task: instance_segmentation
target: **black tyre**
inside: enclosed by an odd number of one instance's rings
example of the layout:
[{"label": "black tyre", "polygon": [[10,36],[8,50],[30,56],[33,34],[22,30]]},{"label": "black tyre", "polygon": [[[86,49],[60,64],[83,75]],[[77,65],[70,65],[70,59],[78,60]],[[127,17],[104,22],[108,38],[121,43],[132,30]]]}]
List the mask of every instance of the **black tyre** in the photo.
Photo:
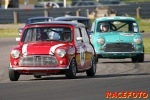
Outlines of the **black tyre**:
[{"label": "black tyre", "polygon": [[32,75],[36,78],[41,78],[41,75]]},{"label": "black tyre", "polygon": [[144,53],[142,54],[140,54],[135,57],[131,58],[132,60],[132,62],[144,62]]},{"label": "black tyre", "polygon": [[10,70],[9,68],[9,79],[12,81],[18,81],[18,80],[20,76],[21,75],[17,72],[13,70]]},{"label": "black tyre", "polygon": [[143,53],[139,55],[138,56],[138,62],[144,62],[144,51],[145,51],[143,46]]},{"label": "black tyre", "polygon": [[99,59],[97,55],[96,57],[96,61],[95,59],[96,65],[98,63],[98,59]]},{"label": "black tyre", "polygon": [[97,65],[96,64],[96,60],[94,56],[93,57],[91,61],[91,68],[90,69],[86,71],[87,76],[90,77],[95,76],[96,72]]},{"label": "black tyre", "polygon": [[68,71],[67,69],[65,73],[66,77],[66,78],[71,79],[75,78],[76,77],[77,69],[76,62],[74,58],[71,60],[70,66],[69,64],[69,68]]},{"label": "black tyre", "polygon": [[144,46],[143,49],[143,53],[138,55],[135,57],[131,58],[132,60],[132,62],[144,62]]},{"label": "black tyre", "polygon": [[138,56],[138,62],[144,62],[144,53],[139,55]]},{"label": "black tyre", "polygon": [[138,57],[136,56],[134,57],[131,58],[131,59],[133,63],[138,61]]}]

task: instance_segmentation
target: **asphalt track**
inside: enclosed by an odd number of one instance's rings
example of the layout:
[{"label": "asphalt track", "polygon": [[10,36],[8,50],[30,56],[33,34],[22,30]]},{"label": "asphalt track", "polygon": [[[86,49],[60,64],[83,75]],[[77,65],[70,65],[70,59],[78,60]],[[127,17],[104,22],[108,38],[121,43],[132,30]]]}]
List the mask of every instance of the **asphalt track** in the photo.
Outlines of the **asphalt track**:
[{"label": "asphalt track", "polygon": [[[78,73],[76,79],[66,79],[64,75],[54,76],[47,76],[43,77],[40,79],[36,79],[31,75],[22,75],[17,82],[11,82],[8,77],[9,57],[10,50],[16,45],[17,45],[17,42],[15,42],[15,38],[0,38],[0,100],[110,100],[106,98],[106,92],[128,92],[126,91],[133,92],[144,91],[148,93],[148,97],[150,94],[150,55],[145,55],[145,59],[144,63],[131,63],[131,59],[101,59],[97,65],[97,72],[95,77],[93,78],[88,78],[85,73]],[[146,99],[136,99],[138,100],[150,100],[150,96]],[[136,100],[132,98],[131,98],[126,99],[129,100]],[[119,100],[117,99],[110,99],[113,100]],[[147,37],[150,35],[146,36]]]}]

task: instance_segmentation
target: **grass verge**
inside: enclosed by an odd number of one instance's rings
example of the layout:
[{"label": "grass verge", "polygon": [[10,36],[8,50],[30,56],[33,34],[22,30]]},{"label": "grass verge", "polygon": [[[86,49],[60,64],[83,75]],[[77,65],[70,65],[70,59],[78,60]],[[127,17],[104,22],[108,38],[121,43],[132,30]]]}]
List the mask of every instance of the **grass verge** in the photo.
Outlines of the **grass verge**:
[{"label": "grass verge", "polygon": [[144,38],[143,41],[145,50],[145,54],[150,54],[150,38]]},{"label": "grass verge", "polygon": [[14,37],[17,37],[18,35],[18,28],[8,28],[6,29],[0,29],[0,38]]}]

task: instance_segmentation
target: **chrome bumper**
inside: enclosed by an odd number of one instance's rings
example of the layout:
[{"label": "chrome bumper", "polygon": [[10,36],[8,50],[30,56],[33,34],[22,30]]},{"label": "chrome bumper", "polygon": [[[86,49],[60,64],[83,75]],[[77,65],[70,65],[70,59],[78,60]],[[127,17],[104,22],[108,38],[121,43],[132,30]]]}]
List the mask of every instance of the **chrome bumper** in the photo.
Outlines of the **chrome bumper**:
[{"label": "chrome bumper", "polygon": [[96,52],[96,54],[142,54],[144,52]]}]

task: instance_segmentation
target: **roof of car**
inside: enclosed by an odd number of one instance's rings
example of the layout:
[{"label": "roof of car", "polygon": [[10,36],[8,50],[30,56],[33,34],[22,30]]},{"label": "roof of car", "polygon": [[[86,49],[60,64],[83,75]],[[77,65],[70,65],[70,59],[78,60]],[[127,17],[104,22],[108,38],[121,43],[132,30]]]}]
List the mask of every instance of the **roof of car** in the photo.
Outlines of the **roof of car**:
[{"label": "roof of car", "polygon": [[48,18],[53,19],[55,18],[51,17],[40,16],[38,17],[34,17],[28,18],[28,20],[41,19]]},{"label": "roof of car", "polygon": [[136,20],[136,19],[132,17],[119,16],[116,16],[112,17],[101,17],[96,19],[96,21],[100,21],[101,19],[101,21],[110,20],[124,20],[122,19],[127,20],[137,21]]},{"label": "roof of car", "polygon": [[85,28],[85,25],[81,23],[73,22],[59,21],[53,21],[51,22],[38,22],[29,24],[26,26],[33,25],[37,25],[50,24],[60,24],[71,25],[75,27],[77,27],[84,26]]},{"label": "roof of car", "polygon": [[80,16],[64,16],[60,17],[56,17],[54,20],[58,21],[63,20],[91,20],[89,18]]}]

